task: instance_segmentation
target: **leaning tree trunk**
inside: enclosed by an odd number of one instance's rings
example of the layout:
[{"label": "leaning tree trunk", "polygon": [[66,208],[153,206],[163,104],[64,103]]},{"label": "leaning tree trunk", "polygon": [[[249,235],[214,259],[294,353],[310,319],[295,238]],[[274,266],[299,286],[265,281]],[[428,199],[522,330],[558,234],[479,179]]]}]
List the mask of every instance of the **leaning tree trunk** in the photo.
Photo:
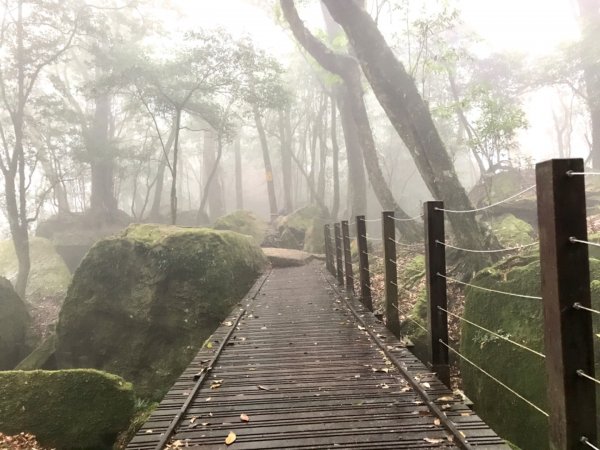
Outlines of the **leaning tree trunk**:
[{"label": "leaning tree trunk", "polygon": [[150,209],[149,217],[152,221],[160,218],[160,210],[162,197],[164,186],[164,177],[166,169],[170,150],[173,144],[175,135],[175,127],[173,126],[167,140],[165,147],[161,152],[161,156],[157,170],[157,178],[152,205]]},{"label": "leaning tree trunk", "polygon": [[[435,198],[443,199],[448,207],[461,210],[473,209],[471,203],[457,176],[451,159],[438,133],[428,108],[421,97],[413,80],[391,50],[371,17],[353,0],[323,0],[333,17],[344,29],[366,76],[375,94],[391,122],[409,150],[427,186]],[[491,245],[498,246],[497,241],[491,236],[487,235],[485,228],[476,220],[475,214],[448,214],[458,244],[467,248],[484,249],[487,241],[491,239]]]},{"label": "leaning tree trunk", "polygon": [[272,221],[277,217],[278,212],[273,177],[272,167],[271,163],[266,134],[265,132],[257,105],[253,105],[253,114],[261,145],[265,170],[265,178],[266,178],[270,212],[271,220]]},{"label": "leaning tree trunk", "polygon": [[[345,92],[344,104],[352,117],[354,132],[364,155],[364,161],[370,183],[379,202],[384,209],[394,210],[401,219],[409,217],[395,200],[379,164],[377,152],[364,102],[361,81],[360,69],[354,58],[348,55],[333,52],[320,41],[313,36],[301,21],[295,8],[293,0],[280,0],[282,10],[294,35],[298,41],[317,61],[323,68],[336,74],[342,78]],[[421,234],[415,223],[408,221],[395,223],[399,230],[407,239],[412,240],[420,239]],[[347,124],[342,121],[345,133]]]}]

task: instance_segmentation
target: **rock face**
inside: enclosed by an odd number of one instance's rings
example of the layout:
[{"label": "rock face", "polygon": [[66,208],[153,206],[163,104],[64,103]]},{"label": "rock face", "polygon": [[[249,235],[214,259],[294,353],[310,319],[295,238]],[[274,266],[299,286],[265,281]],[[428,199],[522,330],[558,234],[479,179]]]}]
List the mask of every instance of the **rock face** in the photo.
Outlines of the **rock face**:
[{"label": "rock face", "polygon": [[218,230],[228,230],[247,235],[252,236],[255,242],[260,245],[263,241],[265,237],[267,228],[267,224],[263,221],[257,218],[251,211],[239,210],[223,216],[216,220],[213,227]]},{"label": "rock face", "polygon": [[12,371],[0,372],[0,432],[11,434],[26,432],[34,434],[42,445],[62,450],[69,449],[87,450],[110,449],[117,434],[127,428],[134,411],[134,397],[131,384],[116,376],[93,370],[62,370],[60,371]]},{"label": "rock face", "polygon": [[0,370],[9,370],[14,368],[17,363],[28,353],[27,334],[30,323],[30,318],[26,306],[14,290],[11,284],[6,278],[0,277]]},{"label": "rock face", "polygon": [[193,357],[203,342],[213,331],[235,303],[241,299],[265,266],[267,260],[259,247],[246,236],[232,232],[145,224],[131,226],[119,236],[100,241],[91,248],[75,273],[62,309],[57,329],[56,360],[59,368],[91,367],[117,374],[134,383],[137,394],[145,397],[160,398]]},{"label": "rock face", "polygon": [[[547,418],[468,364],[461,365],[465,394],[474,401],[476,411],[495,431],[524,450],[548,448]],[[460,349],[463,354],[507,385],[541,408],[547,410],[545,359],[465,323],[462,329]],[[543,313],[541,301],[510,297],[468,288],[466,293],[464,317],[469,320],[539,352],[543,352]],[[475,285],[527,295],[540,296],[540,267],[536,250],[523,256],[511,257],[479,273],[471,282]],[[595,309],[600,305],[600,260],[590,259],[592,298]],[[594,315],[594,330],[598,330],[598,320]],[[596,362],[600,361],[599,349],[596,348]]]},{"label": "rock face", "polygon": [[304,250],[308,252],[317,253],[324,253],[324,244],[322,211],[316,206],[305,206],[286,216],[282,217],[278,220],[278,229],[280,236],[280,247]]}]

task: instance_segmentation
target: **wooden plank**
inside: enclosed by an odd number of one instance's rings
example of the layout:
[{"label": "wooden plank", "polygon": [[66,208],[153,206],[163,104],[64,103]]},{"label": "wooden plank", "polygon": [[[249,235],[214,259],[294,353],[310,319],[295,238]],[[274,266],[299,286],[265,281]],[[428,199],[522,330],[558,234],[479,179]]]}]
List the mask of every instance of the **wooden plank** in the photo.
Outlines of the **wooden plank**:
[{"label": "wooden plank", "polygon": [[341,223],[335,223],[334,228],[335,243],[336,255],[336,268],[337,280],[340,285],[344,285],[344,274],[342,254],[343,254],[342,246],[341,229]]},{"label": "wooden plank", "polygon": [[371,311],[373,311],[369,265],[368,248],[366,224],[364,215],[360,215],[356,217],[357,243],[359,258],[359,273],[361,292],[361,300],[366,307]]},{"label": "wooden plank", "polygon": [[342,236],[344,256],[345,278],[345,282],[346,290],[352,293],[354,292],[354,279],[352,263],[351,248],[351,243],[349,231],[349,226],[348,221],[345,220],[341,222]]},{"label": "wooden plank", "polygon": [[597,444],[595,384],[577,375],[577,370],[581,370],[594,378],[594,360],[591,313],[573,308],[575,301],[586,307],[591,308],[588,246],[583,244],[569,242],[571,237],[587,241],[586,205],[585,200],[585,180],[583,176],[568,176],[569,171],[584,172],[584,163],[582,159],[555,159],[537,164],[536,168],[538,213],[540,238],[541,282],[544,312],[544,337],[548,386],[550,445],[552,449],[570,450],[584,448],[580,440],[583,436]]},{"label": "wooden plank", "polygon": [[382,214],[382,231],[383,247],[385,286],[385,314],[386,324],[388,328],[396,337],[400,337],[400,326],[398,304],[398,288],[396,254],[395,234],[394,211],[384,211]]},{"label": "wooden plank", "polygon": [[447,310],[447,296],[446,275],[445,238],[443,202],[439,201],[427,201],[424,205],[425,247],[426,281],[428,308],[429,356],[432,369],[446,386],[450,386],[450,377],[448,347],[448,328],[447,313],[442,310]]}]

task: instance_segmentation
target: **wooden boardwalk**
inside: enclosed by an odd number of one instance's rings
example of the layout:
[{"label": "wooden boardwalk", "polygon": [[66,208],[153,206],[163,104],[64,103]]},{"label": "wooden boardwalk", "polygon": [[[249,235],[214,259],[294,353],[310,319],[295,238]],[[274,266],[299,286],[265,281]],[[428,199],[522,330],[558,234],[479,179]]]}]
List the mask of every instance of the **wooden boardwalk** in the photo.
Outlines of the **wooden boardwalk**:
[{"label": "wooden boardwalk", "polygon": [[[258,281],[244,300],[220,326],[130,443],[127,449],[146,450],[165,448],[230,449],[320,449],[341,448],[384,449],[465,448],[501,450],[509,448],[486,424],[456,397],[360,303],[338,294],[319,263],[306,266],[273,270]],[[237,436],[231,446],[224,443],[231,431]]]}]

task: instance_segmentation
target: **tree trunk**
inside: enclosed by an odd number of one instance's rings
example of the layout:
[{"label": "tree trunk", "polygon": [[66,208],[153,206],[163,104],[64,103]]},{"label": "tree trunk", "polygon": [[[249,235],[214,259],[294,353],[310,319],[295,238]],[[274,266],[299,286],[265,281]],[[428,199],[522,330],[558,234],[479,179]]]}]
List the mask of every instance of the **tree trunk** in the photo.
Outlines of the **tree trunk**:
[{"label": "tree trunk", "polygon": [[326,139],[327,137],[327,129],[328,125],[327,120],[327,103],[328,98],[324,96],[324,111],[321,117],[322,124],[319,128],[319,137],[318,135],[319,143],[319,171],[317,181],[317,196],[322,199],[325,199],[326,177],[327,156],[328,152]]},{"label": "tree trunk", "polygon": [[215,133],[211,130],[204,133],[203,159],[204,165],[204,170],[206,182],[204,188],[205,194],[208,200],[208,217],[213,220],[224,215],[224,208],[223,201],[222,186],[218,177],[219,165],[220,159],[216,160],[217,144],[215,137]]},{"label": "tree trunk", "polygon": [[241,138],[238,132],[234,141],[235,172],[235,182],[236,204],[236,210],[243,210],[244,206],[243,197],[243,176],[242,171],[241,148]]},{"label": "tree trunk", "polygon": [[592,132],[592,142],[591,159],[593,168],[597,169],[600,168],[600,50],[598,46],[598,40],[600,37],[600,1],[596,0],[578,0],[580,12],[580,25],[582,34],[581,51],[581,57],[584,73],[584,77],[586,85],[587,98],[587,102],[590,112]]},{"label": "tree trunk", "polygon": [[280,111],[278,119],[279,131],[281,142],[281,158],[282,180],[282,185],[284,197],[284,214],[290,214],[293,210],[293,206],[292,191],[293,187],[292,178],[292,160],[291,153],[293,150],[292,145],[291,120],[289,107],[282,111]]},{"label": "tree trunk", "polygon": [[272,168],[266,135],[257,105],[253,105],[253,114],[257,130],[259,135],[262,151],[265,170],[265,178],[266,178],[270,212],[271,220],[272,221],[278,216],[278,212],[273,177]]},{"label": "tree trunk", "polygon": [[177,169],[178,161],[180,125],[181,119],[181,109],[178,108],[176,111],[175,122],[175,126],[173,150],[172,175],[172,179],[170,197],[170,202],[171,224],[174,225],[176,224],[177,216]]},{"label": "tree trunk", "polygon": [[117,202],[114,192],[114,168],[113,153],[110,147],[109,128],[111,100],[108,94],[101,93],[95,97],[95,109],[94,116],[87,144],[90,156],[91,172],[91,190],[90,207],[91,211],[110,222],[114,213],[117,209]]},{"label": "tree trunk", "polygon": [[160,219],[160,211],[162,196],[164,185],[164,177],[166,169],[170,150],[173,144],[175,135],[175,125],[173,125],[164,148],[161,152],[161,156],[157,170],[157,175],[156,186],[154,192],[153,200],[148,217],[152,220]]},{"label": "tree trunk", "polygon": [[332,171],[333,195],[331,216],[334,221],[337,221],[339,210],[340,195],[339,188],[339,147],[337,139],[337,107],[335,97],[331,95],[331,132],[332,154]]},{"label": "tree trunk", "polygon": [[[362,150],[369,180],[379,202],[384,209],[390,209],[396,211],[398,217],[403,218],[409,217],[396,202],[379,166],[378,156],[363,97],[360,70],[354,58],[347,55],[335,53],[328,48],[308,31],[300,19],[294,6],[293,0],[281,0],[282,10],[297,40],[324,68],[342,77],[345,90],[343,105],[351,115],[353,123],[345,123],[342,116],[344,131],[351,126]],[[399,231],[409,240],[415,240],[421,238],[421,233],[414,222],[396,222]]]},{"label": "tree trunk", "polygon": [[[413,80],[388,46],[371,17],[355,1],[335,0],[323,0],[333,17],[344,29],[368,80],[375,94],[391,122],[409,150],[430,192],[438,199],[443,199],[449,208],[463,210],[472,209],[471,203],[457,176],[451,159],[436,129],[427,106],[421,97]],[[486,230],[477,221],[474,213],[447,214],[458,243],[467,248],[482,249],[486,248]],[[494,247],[498,245],[493,236],[489,236]]]}]

